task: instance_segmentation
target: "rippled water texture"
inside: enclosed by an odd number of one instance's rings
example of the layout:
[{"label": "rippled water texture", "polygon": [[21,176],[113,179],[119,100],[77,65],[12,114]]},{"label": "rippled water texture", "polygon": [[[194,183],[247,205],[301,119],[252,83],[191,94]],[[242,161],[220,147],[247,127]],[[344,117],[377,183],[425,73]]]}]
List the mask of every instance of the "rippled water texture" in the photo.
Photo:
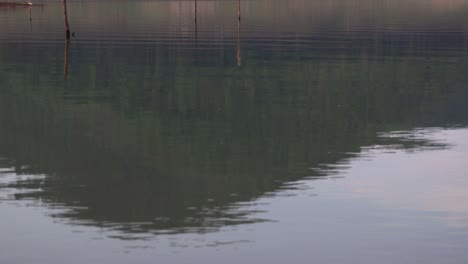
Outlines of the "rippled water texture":
[{"label": "rippled water texture", "polygon": [[141,0],[68,1],[68,18],[73,37],[66,41],[61,1],[37,0],[32,7],[0,7],[0,263],[409,263],[443,263],[464,264],[468,262],[468,160],[468,50],[468,2],[463,0],[334,0],[330,1],[282,0],[217,1]]}]

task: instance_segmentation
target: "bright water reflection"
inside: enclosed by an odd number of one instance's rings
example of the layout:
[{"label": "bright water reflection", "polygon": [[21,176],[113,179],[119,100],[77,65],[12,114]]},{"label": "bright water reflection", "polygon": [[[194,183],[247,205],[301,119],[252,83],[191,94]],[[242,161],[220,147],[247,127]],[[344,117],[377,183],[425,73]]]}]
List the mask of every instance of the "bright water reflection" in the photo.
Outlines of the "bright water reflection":
[{"label": "bright water reflection", "polygon": [[361,263],[465,263],[467,240],[466,232],[467,212],[463,202],[466,193],[465,165],[468,112],[466,1],[267,1],[241,1],[241,21],[237,20],[237,1],[197,1],[196,13],[194,1],[73,1],[69,3],[70,24],[77,37],[65,42],[61,4],[47,1],[44,8],[0,8],[0,164],[0,206],[2,214],[0,248],[0,261],[16,263],[97,262],[147,262],[155,257],[166,263],[238,261],[282,263],[286,261],[332,263],[353,261]]}]

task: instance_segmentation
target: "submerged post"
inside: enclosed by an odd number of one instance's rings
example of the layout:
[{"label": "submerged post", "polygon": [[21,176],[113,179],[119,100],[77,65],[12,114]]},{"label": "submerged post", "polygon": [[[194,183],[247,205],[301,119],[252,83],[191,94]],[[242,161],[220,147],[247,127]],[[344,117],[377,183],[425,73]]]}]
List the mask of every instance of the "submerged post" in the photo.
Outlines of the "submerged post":
[{"label": "submerged post", "polygon": [[69,26],[67,13],[67,9],[66,0],[62,0],[63,6],[63,10],[65,26],[66,34],[66,39],[69,40],[70,38],[70,31]]}]

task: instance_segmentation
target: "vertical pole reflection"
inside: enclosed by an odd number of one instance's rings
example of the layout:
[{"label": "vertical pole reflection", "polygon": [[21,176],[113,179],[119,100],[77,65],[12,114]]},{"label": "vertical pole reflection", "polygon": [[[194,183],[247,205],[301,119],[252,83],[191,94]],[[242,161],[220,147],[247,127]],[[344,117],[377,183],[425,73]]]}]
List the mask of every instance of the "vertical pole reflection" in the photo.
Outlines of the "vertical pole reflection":
[{"label": "vertical pole reflection", "polygon": [[240,13],[240,0],[238,0],[238,21],[240,21],[240,16],[241,18]]},{"label": "vertical pole reflection", "polygon": [[198,37],[198,33],[197,20],[197,0],[194,0],[194,15],[195,19],[194,17],[195,27],[195,39],[197,42]]},{"label": "vertical pole reflection", "polygon": [[65,40],[64,51],[64,80],[66,80],[68,75],[69,57],[69,50],[70,40],[68,39]]},{"label": "vertical pole reflection", "polygon": [[69,54],[70,36],[70,31],[69,27],[67,11],[67,7],[66,0],[62,0],[63,7],[63,11],[65,27],[65,36],[64,55],[64,80],[66,80],[68,75],[69,58]]},{"label": "vertical pole reflection", "polygon": [[29,20],[30,28],[30,32],[32,32],[32,7],[29,7]]},{"label": "vertical pole reflection", "polygon": [[68,20],[67,11],[67,7],[66,0],[62,0],[63,8],[64,19],[65,27],[66,38],[67,40],[70,39],[70,32]]},{"label": "vertical pole reflection", "polygon": [[241,58],[240,41],[240,23],[241,19],[240,14],[240,0],[238,0],[238,12],[237,35],[237,65],[240,66],[241,66]]}]

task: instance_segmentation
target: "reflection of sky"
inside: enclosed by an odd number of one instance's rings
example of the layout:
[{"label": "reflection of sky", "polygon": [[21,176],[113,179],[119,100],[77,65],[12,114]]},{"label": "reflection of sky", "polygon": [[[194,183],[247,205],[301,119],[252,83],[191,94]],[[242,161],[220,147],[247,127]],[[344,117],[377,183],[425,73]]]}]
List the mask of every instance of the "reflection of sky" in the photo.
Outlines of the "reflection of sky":
[{"label": "reflection of sky", "polygon": [[353,162],[352,168],[346,174],[339,184],[351,189],[357,196],[366,198],[389,207],[435,213],[445,220],[449,225],[462,226],[468,227],[468,178],[467,173],[468,165],[467,161],[468,153],[468,130],[464,129],[444,130],[429,136],[430,139],[443,140],[451,146],[444,149],[424,151],[413,153],[405,153],[401,151],[394,153],[385,153],[377,155],[369,161],[362,160]]}]

